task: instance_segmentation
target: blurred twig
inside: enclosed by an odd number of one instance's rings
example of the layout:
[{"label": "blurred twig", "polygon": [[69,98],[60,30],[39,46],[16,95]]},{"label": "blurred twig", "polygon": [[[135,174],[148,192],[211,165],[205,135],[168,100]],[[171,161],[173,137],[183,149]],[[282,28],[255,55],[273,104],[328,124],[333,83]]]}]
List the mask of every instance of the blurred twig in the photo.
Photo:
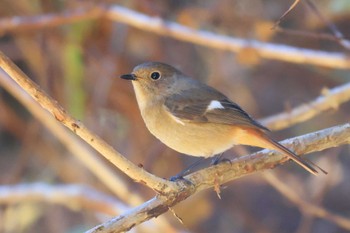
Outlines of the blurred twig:
[{"label": "blurred twig", "polygon": [[298,3],[299,5],[300,0],[295,0],[292,4],[288,9],[287,11],[283,13],[283,14],[274,25],[273,28],[273,29],[277,28],[280,23],[281,23],[282,19],[286,17],[296,6]]},{"label": "blurred twig", "polygon": [[[171,207],[199,191],[213,187],[216,185],[225,183],[262,170],[274,167],[278,164],[287,160],[283,155],[268,150],[264,150],[259,152],[232,160],[226,163],[222,163],[201,170],[184,177],[186,181],[189,181],[188,188],[178,191],[176,195],[168,196],[164,196],[160,195],[155,197],[147,202],[123,215],[119,216],[86,232],[88,233],[103,233],[122,232],[127,231],[139,224],[150,219],[158,216],[165,212]],[[344,124],[290,139],[285,140],[281,143],[300,154],[304,154],[322,150],[350,143],[350,124]]]},{"label": "blurred twig", "polygon": [[330,30],[332,34],[333,35],[323,34],[318,34],[307,32],[303,32],[294,30],[284,29],[278,28],[278,27],[282,20],[288,14],[296,7],[296,5],[300,3],[300,0],[295,0],[291,6],[289,8],[278,20],[275,24],[274,23],[273,29],[277,29],[277,27],[279,31],[287,32],[288,34],[289,30],[292,33],[305,36],[311,36],[317,38],[325,38],[329,40],[332,40],[336,42],[348,50],[350,49],[350,41],[346,39],[345,38],[343,34],[340,30],[338,30],[337,26],[331,22],[320,12],[315,4],[310,0],[305,0],[304,2]]},{"label": "blurred twig", "polygon": [[301,105],[294,108],[290,111],[277,114],[260,120],[262,124],[273,130],[278,130],[283,129],[298,123],[303,122],[310,119],[315,116],[321,114],[321,113],[330,109],[337,109],[341,104],[350,100],[350,82],[345,84],[331,89],[324,89],[321,96],[310,102]]},{"label": "blurred twig", "polygon": [[280,32],[289,35],[299,36],[311,38],[316,39],[322,39],[330,41],[339,42],[339,39],[338,39],[331,34],[327,33],[312,32],[308,31],[298,30],[287,28],[289,29],[278,27],[274,29],[278,32]]},{"label": "blurred twig", "polygon": [[259,55],[265,58],[297,63],[317,65],[335,68],[350,68],[350,59],[344,54],[319,51],[307,49],[298,48],[290,46],[267,43],[260,42],[255,40],[248,40],[221,35],[207,31],[194,30],[190,28],[173,22],[164,21],[158,17],[151,17],[116,5],[111,7],[106,11],[107,17],[113,20],[133,26],[139,29],[153,32],[160,35],[169,36],[181,40],[208,47],[230,51],[237,52],[243,49],[250,48],[255,49]]},{"label": "blurred twig", "polygon": [[66,10],[61,13],[52,13],[39,15],[30,17],[26,16],[17,16],[9,18],[2,18],[0,21],[0,35],[10,32],[31,31],[49,27],[55,27],[67,24],[71,24],[77,22],[85,20],[91,20],[99,18],[103,16],[104,12],[104,8],[101,6],[99,7],[79,8],[71,10]]},{"label": "blurred twig", "polygon": [[[174,183],[157,177],[134,164],[128,160],[100,138],[91,132],[80,122],[74,119],[69,115],[65,111],[57,102],[50,97],[37,85],[32,81],[9,59],[0,51],[0,67],[39,104],[48,111],[60,122],[83,139],[85,141],[98,151],[108,160],[135,181],[140,182],[155,190],[160,193],[165,192],[165,193],[175,189]],[[52,117],[45,117],[44,121]]]},{"label": "blurred twig", "polygon": [[33,183],[31,184],[7,185],[0,186],[0,204],[17,204],[23,202],[49,202],[53,204],[57,204],[64,205],[69,208],[77,209],[78,206],[83,209],[90,209],[94,211],[110,215],[115,215],[126,211],[129,207],[118,201],[116,199],[90,188],[79,185],[50,185],[42,183]]},{"label": "blurred twig", "polygon": [[[126,211],[131,208],[113,197],[100,192],[94,189],[80,185],[75,184],[73,185],[51,185],[43,183],[32,183],[30,184],[8,185],[0,186],[0,204],[5,205],[33,202],[41,202],[39,203],[47,202],[53,204],[57,204],[65,206],[76,211],[79,209],[90,210],[95,213],[102,213],[106,215],[114,216]],[[152,224],[144,225],[142,227],[143,232],[154,232],[155,230],[161,232],[176,232],[161,222],[157,222],[156,225]]]},{"label": "blurred twig", "polygon": [[346,218],[330,212],[327,210],[304,200],[290,187],[283,182],[274,175],[270,173],[264,173],[264,178],[277,190],[285,197],[293,203],[305,213],[310,214],[317,217],[326,219],[330,221],[347,230],[350,230],[350,219]]},{"label": "blurred twig", "polygon": [[19,16],[0,20],[0,33],[13,33],[31,29],[38,29],[48,27],[55,27],[59,25],[75,22],[80,20],[95,19],[102,17],[106,17],[111,20],[129,25],[137,28],[141,30],[149,31],[160,35],[172,37],[179,40],[217,49],[235,52],[239,52],[243,49],[250,48],[254,49],[260,56],[264,58],[284,61],[294,63],[309,64],[334,68],[345,69],[350,67],[350,60],[346,54],[340,53],[320,51],[300,48],[284,45],[260,42],[255,40],[250,40],[221,35],[212,32],[192,29],[177,23],[169,21],[165,21],[158,17],[152,17],[117,5],[113,5],[109,7],[102,5],[98,5],[93,8],[72,10],[68,10],[62,13],[41,15],[40,16],[24,17]]},{"label": "blurred twig", "polygon": [[331,22],[320,12],[315,4],[310,0],[305,0],[305,1],[307,5],[318,17],[330,30],[334,36],[334,37],[338,43],[346,49],[349,50],[350,48],[350,41],[345,39],[344,35],[343,34],[340,30],[338,30],[337,26]]}]

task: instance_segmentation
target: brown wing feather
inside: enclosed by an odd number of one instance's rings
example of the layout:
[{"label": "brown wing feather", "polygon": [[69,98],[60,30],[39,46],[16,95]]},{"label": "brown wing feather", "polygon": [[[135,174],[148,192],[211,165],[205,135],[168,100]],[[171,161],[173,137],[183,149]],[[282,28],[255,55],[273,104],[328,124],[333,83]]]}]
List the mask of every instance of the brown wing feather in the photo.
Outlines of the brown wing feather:
[{"label": "brown wing feather", "polygon": [[[253,119],[238,105],[216,90],[207,86],[202,86],[201,91],[196,91],[196,88],[192,88],[185,90],[178,94],[175,94],[167,98],[164,104],[167,110],[176,117],[185,120],[204,123],[205,122],[235,125],[242,125],[255,128],[258,128],[262,130],[269,130]],[[219,101],[224,108],[218,108],[207,111],[208,106],[212,100]]]}]

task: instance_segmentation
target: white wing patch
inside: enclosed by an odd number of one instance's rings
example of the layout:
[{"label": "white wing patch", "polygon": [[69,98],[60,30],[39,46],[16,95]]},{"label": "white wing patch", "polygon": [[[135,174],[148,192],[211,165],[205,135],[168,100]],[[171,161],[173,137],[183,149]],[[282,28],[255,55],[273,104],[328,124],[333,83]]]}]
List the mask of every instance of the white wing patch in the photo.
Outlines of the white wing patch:
[{"label": "white wing patch", "polygon": [[206,111],[210,111],[216,109],[223,109],[225,108],[220,102],[216,100],[212,100],[208,106],[207,107]]},{"label": "white wing patch", "polygon": [[170,113],[169,113],[172,119],[174,120],[178,123],[182,125],[184,125],[186,124],[177,117]]}]

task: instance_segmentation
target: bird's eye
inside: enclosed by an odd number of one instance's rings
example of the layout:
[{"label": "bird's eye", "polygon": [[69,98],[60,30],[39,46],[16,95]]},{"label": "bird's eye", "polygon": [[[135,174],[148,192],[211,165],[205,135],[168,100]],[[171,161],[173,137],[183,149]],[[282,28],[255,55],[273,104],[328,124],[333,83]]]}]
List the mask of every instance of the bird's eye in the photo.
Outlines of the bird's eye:
[{"label": "bird's eye", "polygon": [[161,78],[161,76],[159,72],[152,72],[150,76],[153,80],[157,80]]}]

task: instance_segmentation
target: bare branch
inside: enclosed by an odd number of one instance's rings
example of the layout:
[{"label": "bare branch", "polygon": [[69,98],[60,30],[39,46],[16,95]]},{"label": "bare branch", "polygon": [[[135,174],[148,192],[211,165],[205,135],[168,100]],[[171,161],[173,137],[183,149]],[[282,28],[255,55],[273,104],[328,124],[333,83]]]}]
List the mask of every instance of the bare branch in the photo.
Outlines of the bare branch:
[{"label": "bare branch", "polygon": [[[215,166],[212,166],[186,176],[184,181],[179,182],[184,182],[188,181],[187,187],[169,196],[157,196],[145,203],[123,215],[119,216],[86,232],[88,233],[101,233],[124,232],[143,222],[160,215],[168,210],[168,208],[173,206],[192,195],[202,190],[214,187],[218,182],[222,184],[259,171],[272,168],[277,164],[285,162],[287,160],[283,155],[267,150],[262,151],[235,159],[227,163],[221,163]],[[344,124],[301,136],[285,140],[281,143],[300,154],[304,154],[322,150],[350,143],[350,124]]]},{"label": "bare branch", "polygon": [[39,15],[31,17],[25,16],[17,16],[9,18],[2,18],[0,21],[0,35],[5,33],[14,32],[29,31],[36,30],[44,28],[62,26],[60,25],[70,24],[86,20],[90,20],[97,19],[103,16],[104,12],[104,9],[101,5],[100,7],[80,8],[75,9],[71,10],[66,10],[61,13],[54,13]]},{"label": "bare branch", "polygon": [[0,204],[17,204],[21,202],[49,202],[53,204],[58,204],[63,205],[69,208],[75,208],[79,207],[83,209],[90,209],[94,211],[110,215],[115,215],[126,211],[129,207],[111,197],[90,188],[79,185],[50,185],[42,183],[34,183],[32,184],[6,185],[0,186]]},{"label": "bare branch", "polygon": [[[5,205],[18,204],[28,202],[37,202],[41,203],[45,202],[53,204],[58,204],[74,210],[74,211],[81,210],[89,210],[94,213],[102,213],[110,216],[114,216],[127,211],[131,207],[124,204],[113,197],[100,192],[88,187],[75,184],[73,185],[51,185],[43,183],[33,183],[29,184],[7,185],[0,186],[0,204]],[[179,232],[171,228],[164,220],[151,224],[143,225],[142,228],[143,232]]]},{"label": "bare branch", "polygon": [[66,113],[66,111],[54,100],[50,97],[37,85],[32,81],[9,59],[0,51],[0,67],[37,102],[50,113],[59,121],[89,144],[100,153],[108,160],[131,178],[136,181],[144,184],[160,193],[165,193],[175,189],[175,183],[167,181],[152,174],[139,167],[128,160],[99,137],[90,131],[80,122],[76,120]]},{"label": "bare branch", "polygon": [[165,21],[158,17],[153,17],[116,5],[106,7],[99,5],[95,9],[66,11],[62,13],[43,15],[31,17],[16,17],[0,20],[0,33],[17,32],[23,30],[44,28],[45,27],[56,27],[56,26],[86,19],[96,19],[100,17],[106,17],[111,20],[129,25],[139,29],[174,38],[180,40],[207,47],[234,52],[238,52],[243,49],[250,48],[254,49],[263,58],[301,64],[306,64],[343,69],[350,68],[350,59],[345,53],[327,52],[300,48],[284,45],[260,42],[255,40],[250,40],[221,35],[212,32],[192,29],[177,23],[169,21]]},{"label": "bare branch", "polygon": [[320,114],[325,111],[332,109],[337,109],[341,104],[350,100],[350,82],[345,84],[331,89],[324,89],[321,96],[310,102],[299,106],[294,108],[288,112],[283,112],[260,120],[261,123],[269,128],[274,130],[278,130],[283,129],[296,124],[310,119],[315,116]]},{"label": "bare branch", "polygon": [[184,41],[204,46],[228,51],[237,52],[243,49],[250,48],[255,49],[259,55],[265,58],[301,64],[309,64],[342,69],[350,67],[350,60],[346,54],[338,53],[325,52],[307,49],[298,48],[290,46],[259,42],[255,40],[248,40],[221,35],[216,34],[208,31],[195,30],[190,28],[173,22],[165,21],[157,17],[151,17],[116,5],[109,8],[106,12],[108,18],[137,28],[141,30],[150,31],[154,33],[175,38]]},{"label": "bare branch", "polygon": [[283,182],[276,176],[270,173],[264,173],[264,178],[276,189],[285,197],[290,201],[298,206],[304,212],[320,218],[323,218],[336,224],[341,227],[345,229],[350,230],[350,219],[344,217],[336,214],[332,213],[324,208],[320,207],[302,199],[295,191]]}]

